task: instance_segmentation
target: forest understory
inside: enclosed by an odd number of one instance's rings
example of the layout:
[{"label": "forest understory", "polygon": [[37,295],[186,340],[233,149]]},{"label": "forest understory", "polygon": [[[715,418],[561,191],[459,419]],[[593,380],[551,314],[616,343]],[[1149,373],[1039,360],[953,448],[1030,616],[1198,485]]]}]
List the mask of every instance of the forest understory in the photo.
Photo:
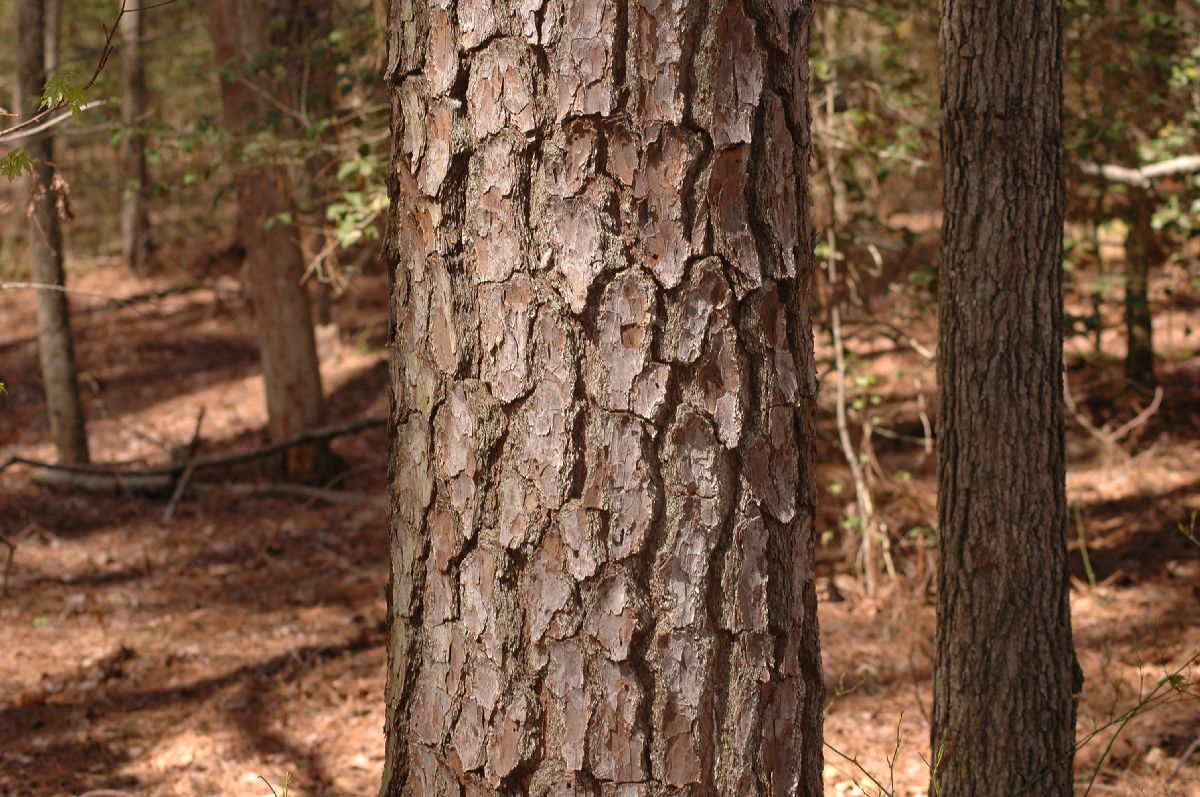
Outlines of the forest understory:
[{"label": "forest understory", "polygon": [[[376,792],[381,774],[387,566],[385,491],[387,445],[382,427],[336,439],[333,450],[347,463],[340,482],[344,503],[269,494],[252,466],[199,474],[168,524],[162,521],[167,496],[87,495],[33,482],[31,469],[12,467],[0,475],[2,534],[15,546],[0,615],[0,796],[19,797],[150,795],[267,795],[287,784],[294,797],[348,797]],[[1160,687],[1164,676],[1200,670],[1200,545],[1193,541],[1200,509],[1200,365],[1188,327],[1197,317],[1196,301],[1178,297],[1155,311],[1161,402],[1126,390],[1120,358],[1096,355],[1090,339],[1068,341],[1069,380],[1078,411],[1067,419],[1074,633],[1085,680],[1077,737],[1092,737],[1076,758],[1079,787],[1097,794],[1200,797],[1200,700]],[[862,406],[874,407],[875,430],[861,449],[881,528],[887,529],[896,576],[880,565],[871,592],[840,529],[853,514],[854,483],[837,440],[833,360],[825,335],[817,334],[822,386],[817,442],[822,544],[817,572],[826,688],[826,795],[927,794],[934,615],[932,554],[926,531],[935,519],[934,457],[927,451],[922,414],[933,404],[934,366],[910,344],[934,345],[932,318],[905,318],[901,308],[875,307],[873,318],[893,317],[905,336],[851,335],[847,345]],[[163,463],[190,440],[202,409],[201,454],[245,449],[261,443],[266,418],[251,311],[229,262],[212,245],[204,264],[141,280],[109,261],[72,274],[74,322],[94,462]],[[358,277],[317,337],[332,422],[339,423],[386,412],[387,288],[382,275]],[[32,306],[20,292],[0,292],[0,354],[10,375],[21,374],[0,415],[0,463],[12,456],[53,459],[38,383]],[[1152,294],[1165,297],[1181,273],[1164,268],[1156,277]],[[1115,311],[1099,351],[1114,352],[1122,348]],[[1144,702],[1128,724],[1112,722]]]}]

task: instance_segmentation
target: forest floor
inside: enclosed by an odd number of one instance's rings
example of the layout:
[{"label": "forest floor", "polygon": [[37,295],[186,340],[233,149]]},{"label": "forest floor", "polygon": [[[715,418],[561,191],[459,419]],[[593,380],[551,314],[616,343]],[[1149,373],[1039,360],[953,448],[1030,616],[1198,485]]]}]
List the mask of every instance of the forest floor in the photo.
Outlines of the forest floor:
[{"label": "forest floor", "polygon": [[[235,491],[258,477],[248,469],[200,476],[211,487],[183,501],[171,523],[162,523],[165,499],[62,491],[36,484],[25,467],[0,473],[0,533],[16,545],[0,619],[0,797],[267,795],[290,775],[295,797],[356,797],[376,793],[382,764],[386,533],[385,512],[375,503],[336,505]],[[1070,381],[1083,418],[1107,432],[1091,432],[1068,416],[1074,633],[1086,682],[1080,701],[1079,738],[1103,728],[1080,752],[1076,763],[1083,783],[1104,756],[1092,794],[1200,797],[1200,665],[1200,548],[1183,535],[1200,507],[1200,362],[1187,324],[1197,322],[1197,303],[1176,300],[1159,312],[1161,407],[1115,443],[1103,438],[1138,415],[1150,400],[1125,391],[1119,359],[1093,355],[1086,340],[1072,341]],[[926,794],[933,621],[930,557],[923,532],[935,514],[934,463],[926,450],[921,415],[933,403],[932,363],[886,336],[862,334],[851,339],[852,371],[864,412],[852,414],[856,440],[866,415],[875,427],[864,452],[880,520],[893,532],[897,578],[881,577],[870,595],[837,533],[855,489],[837,441],[831,376],[825,370],[818,437],[824,542],[819,577],[827,708],[826,794]],[[214,261],[206,278],[187,291],[123,306],[85,295],[74,299],[77,345],[94,461],[162,462],[189,440],[201,407],[205,454],[259,444],[265,420],[251,315],[227,266]],[[335,307],[335,326],[320,328],[319,344],[333,422],[386,412],[386,280],[365,275]],[[0,399],[0,463],[13,454],[50,459],[47,424],[42,410],[30,296],[0,291],[0,375],[10,394]],[[353,493],[383,495],[387,444],[380,428],[336,440],[335,451],[349,463]],[[103,263],[73,278],[75,289],[126,297],[191,283],[173,277],[138,279]],[[904,334],[933,345],[929,319],[902,322]],[[1117,716],[1149,699],[1108,750]],[[1160,683],[1176,671],[1192,684],[1187,695]],[[1115,330],[1101,341],[1106,352],[1122,348]]]}]

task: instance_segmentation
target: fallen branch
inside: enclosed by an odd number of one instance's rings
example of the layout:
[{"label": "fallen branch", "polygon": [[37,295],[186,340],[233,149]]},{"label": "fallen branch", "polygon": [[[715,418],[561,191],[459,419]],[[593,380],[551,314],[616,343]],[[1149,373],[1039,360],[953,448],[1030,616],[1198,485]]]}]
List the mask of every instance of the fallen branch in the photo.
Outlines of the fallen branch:
[{"label": "fallen branch", "polygon": [[[0,472],[16,465],[24,465],[40,469],[36,481],[95,491],[109,491],[121,489],[139,492],[164,492],[187,467],[184,463],[138,468],[129,468],[97,464],[56,464],[15,455],[0,465]],[[193,470],[200,470],[234,465],[265,458],[297,446],[330,440],[387,424],[387,416],[371,416],[344,424],[319,428],[255,448],[196,458],[193,462]]]},{"label": "fallen branch", "polygon": [[108,472],[82,472],[70,467],[13,457],[7,464],[24,464],[38,468],[32,478],[35,483],[53,487],[67,488],[92,493],[160,494],[169,491],[174,480],[171,472],[151,473],[122,472],[115,469]]},{"label": "fallen branch", "polygon": [[338,490],[285,483],[244,484],[238,483],[193,483],[192,488],[199,492],[226,492],[241,496],[274,495],[312,500],[337,505],[365,505],[386,509],[388,505],[386,496],[345,492]]},{"label": "fallen branch", "polygon": [[46,283],[24,282],[0,282],[0,290],[30,290],[62,293],[71,296],[77,296],[103,299],[116,302],[116,298],[106,294],[70,288],[61,285]]}]

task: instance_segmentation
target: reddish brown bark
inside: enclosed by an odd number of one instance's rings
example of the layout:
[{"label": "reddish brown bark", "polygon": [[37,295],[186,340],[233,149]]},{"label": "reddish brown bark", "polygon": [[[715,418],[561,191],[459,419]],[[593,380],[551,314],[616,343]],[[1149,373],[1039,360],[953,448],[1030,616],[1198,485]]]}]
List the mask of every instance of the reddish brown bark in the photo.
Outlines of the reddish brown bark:
[{"label": "reddish brown bark", "polygon": [[393,271],[392,588],[385,795],[695,794],[816,796],[820,793],[822,692],[813,583],[812,417],[816,390],[809,316],[807,40],[811,8],[803,1],[394,0],[391,11],[389,64],[395,145],[388,255]]}]

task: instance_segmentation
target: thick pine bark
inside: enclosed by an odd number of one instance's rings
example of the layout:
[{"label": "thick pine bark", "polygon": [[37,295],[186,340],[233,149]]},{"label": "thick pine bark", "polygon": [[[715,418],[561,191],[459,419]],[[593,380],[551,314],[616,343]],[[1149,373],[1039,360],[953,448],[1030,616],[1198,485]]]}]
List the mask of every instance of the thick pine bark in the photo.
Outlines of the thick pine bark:
[{"label": "thick pine bark", "polygon": [[388,255],[393,272],[391,585],[387,749],[382,795],[820,795],[822,696],[813,580],[813,417],[816,389],[809,310],[812,236],[808,224],[807,0],[519,0],[393,0],[389,64],[395,148]]},{"label": "thick pine bark", "polygon": [[[301,281],[305,268],[296,227],[284,219],[295,210],[289,181],[284,167],[261,160],[243,160],[235,155],[235,175],[239,204],[239,230],[247,255],[246,275],[256,313],[271,440],[283,439],[324,423],[326,415],[308,295]],[[225,120],[236,136],[260,135],[276,111],[260,93],[267,91],[286,98],[288,91],[246,71],[256,58],[264,57],[279,37],[286,41],[287,24],[297,0],[208,0],[209,20],[218,66],[231,68],[238,77],[220,81]],[[330,454],[324,444],[291,449],[282,465],[290,479],[319,482],[330,468]]]},{"label": "thick pine bark", "polygon": [[144,16],[141,9],[130,3],[120,21],[122,76],[122,101],[121,108],[122,124],[126,127],[121,154],[122,173],[121,236],[123,257],[128,267],[135,273],[140,273],[146,266],[150,252],[150,226],[148,213],[149,179],[146,155],[146,136],[144,128],[148,113],[148,96],[141,47],[144,24]]},{"label": "thick pine bark", "polygon": [[933,724],[936,792],[950,797],[1025,794],[1071,796],[1076,682],[1069,609],[1062,395],[1062,251],[1064,200],[1062,137],[1062,32],[1059,0],[944,0],[941,35],[945,217],[940,278],[939,401],[939,581]]},{"label": "thick pine bark", "polygon": [[[35,291],[39,356],[52,437],[58,460],[63,463],[87,463],[89,458],[84,416],[79,390],[70,324],[67,294],[60,290],[44,288]],[[45,132],[25,140],[24,147],[34,164],[33,173],[29,180],[29,230],[31,273],[32,280],[41,285],[62,287],[65,283],[60,204],[65,202],[63,185],[54,165],[53,133]],[[17,0],[15,25],[20,109],[26,116],[35,113],[47,78],[46,40],[49,20],[42,0]]]}]

